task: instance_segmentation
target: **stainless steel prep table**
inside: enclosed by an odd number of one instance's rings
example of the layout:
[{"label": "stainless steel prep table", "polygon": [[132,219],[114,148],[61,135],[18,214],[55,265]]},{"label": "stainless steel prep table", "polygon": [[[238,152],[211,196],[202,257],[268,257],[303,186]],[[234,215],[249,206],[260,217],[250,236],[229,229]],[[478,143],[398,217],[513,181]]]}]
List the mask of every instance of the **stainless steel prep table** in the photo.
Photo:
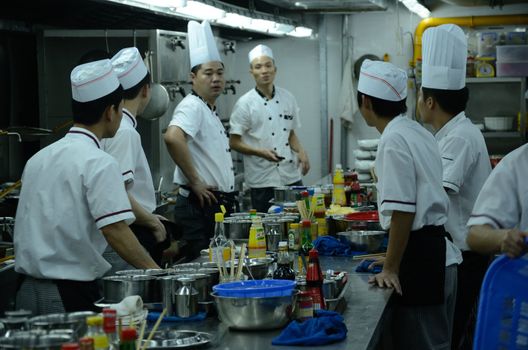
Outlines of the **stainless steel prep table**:
[{"label": "stainless steel prep table", "polygon": [[[349,258],[339,257],[320,257],[321,265],[323,270],[332,269],[336,271],[347,271],[349,275],[348,287],[345,293],[347,307],[343,314],[348,331],[347,338],[341,342],[320,347],[328,350],[341,349],[351,349],[356,350],[373,349],[378,341],[381,323],[389,299],[393,290],[370,287],[367,281],[370,274],[358,274],[354,272],[359,262],[353,261]],[[235,350],[248,349],[261,350],[268,349],[279,349],[290,350],[301,349],[305,350],[309,347],[279,346],[273,346],[270,341],[283,330],[261,331],[242,331],[230,330],[215,317],[208,317],[205,321],[197,322],[183,322],[167,323],[163,326],[181,330],[193,330],[211,333],[214,339],[205,349],[213,349]]]}]

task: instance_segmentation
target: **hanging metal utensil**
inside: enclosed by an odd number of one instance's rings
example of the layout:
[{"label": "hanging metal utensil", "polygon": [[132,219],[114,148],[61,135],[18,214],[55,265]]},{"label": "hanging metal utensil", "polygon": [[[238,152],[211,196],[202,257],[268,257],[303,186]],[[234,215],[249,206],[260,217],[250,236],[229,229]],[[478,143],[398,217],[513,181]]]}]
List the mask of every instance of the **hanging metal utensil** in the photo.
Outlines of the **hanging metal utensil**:
[{"label": "hanging metal utensil", "polygon": [[19,134],[21,137],[21,141],[37,141],[44,137],[46,137],[54,133],[52,130],[48,129],[34,127],[20,126],[13,126],[7,128],[7,132],[13,134]]}]

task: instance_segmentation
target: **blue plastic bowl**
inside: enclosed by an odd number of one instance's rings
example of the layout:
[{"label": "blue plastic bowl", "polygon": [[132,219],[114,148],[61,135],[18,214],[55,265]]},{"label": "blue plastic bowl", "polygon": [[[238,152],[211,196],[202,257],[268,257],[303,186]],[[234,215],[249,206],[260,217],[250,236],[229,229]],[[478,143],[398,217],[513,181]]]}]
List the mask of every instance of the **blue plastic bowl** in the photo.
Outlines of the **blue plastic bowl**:
[{"label": "blue plastic bowl", "polygon": [[225,283],[213,286],[213,290],[218,296],[229,297],[254,298],[292,296],[292,292],[296,285],[296,281],[286,280],[275,280],[271,279],[269,280],[258,280],[240,281]]}]

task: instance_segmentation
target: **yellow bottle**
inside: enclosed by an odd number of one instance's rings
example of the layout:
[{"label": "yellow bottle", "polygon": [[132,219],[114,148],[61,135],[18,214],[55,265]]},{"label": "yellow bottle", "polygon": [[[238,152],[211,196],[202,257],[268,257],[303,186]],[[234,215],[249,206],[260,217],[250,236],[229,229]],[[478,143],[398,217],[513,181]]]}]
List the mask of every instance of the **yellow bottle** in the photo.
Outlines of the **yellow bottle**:
[{"label": "yellow bottle", "polygon": [[266,256],[266,239],[264,230],[261,219],[257,215],[252,215],[252,225],[250,229],[250,233],[248,245],[248,254],[249,258],[261,258]]},{"label": "yellow bottle", "polygon": [[341,164],[336,164],[336,168],[334,173],[333,182],[333,194],[332,203],[337,205],[344,206],[346,205],[346,199],[344,187],[344,175]]},{"label": "yellow bottle", "polygon": [[91,316],[86,318],[86,322],[88,327],[87,336],[92,337],[94,341],[94,350],[104,350],[109,349],[109,342],[106,334],[102,331],[103,321],[103,316]]}]

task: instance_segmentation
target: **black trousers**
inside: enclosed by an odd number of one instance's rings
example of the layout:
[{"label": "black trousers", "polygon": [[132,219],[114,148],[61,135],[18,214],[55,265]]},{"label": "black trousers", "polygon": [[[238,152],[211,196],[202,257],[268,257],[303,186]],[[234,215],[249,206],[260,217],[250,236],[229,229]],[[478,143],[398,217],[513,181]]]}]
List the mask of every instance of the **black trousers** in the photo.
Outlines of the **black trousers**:
[{"label": "black trousers", "polygon": [[[263,187],[261,188],[251,188],[251,199],[252,209],[256,209],[258,212],[267,213],[271,205],[269,202],[274,196],[274,187]],[[289,186],[303,186],[302,179],[296,182],[288,185]]]},{"label": "black trousers", "polygon": [[465,349],[469,350],[473,349],[473,341],[478,305],[478,299],[483,280],[491,260],[490,256],[481,255],[471,251],[463,251],[463,260],[462,264],[458,265],[458,283],[457,296],[453,329],[452,346],[453,350]]}]

